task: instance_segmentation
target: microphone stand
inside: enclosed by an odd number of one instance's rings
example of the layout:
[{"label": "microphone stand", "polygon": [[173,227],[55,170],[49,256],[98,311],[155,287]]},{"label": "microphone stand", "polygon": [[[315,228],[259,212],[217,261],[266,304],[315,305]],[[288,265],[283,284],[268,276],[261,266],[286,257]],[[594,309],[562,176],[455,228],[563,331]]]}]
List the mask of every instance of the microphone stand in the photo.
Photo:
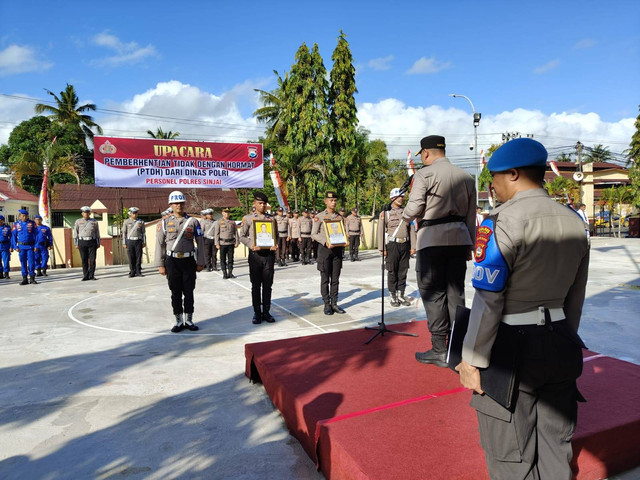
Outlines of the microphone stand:
[{"label": "microphone stand", "polygon": [[[386,326],[384,319],[384,300],[385,268],[385,259],[386,261],[385,253],[387,250],[384,235],[386,231],[386,212],[392,209],[392,204],[388,203],[382,207],[383,237],[382,239],[383,245],[382,244],[381,267],[382,272],[381,279],[381,321],[379,322],[377,327],[365,327],[366,330],[375,330],[376,332],[365,344],[367,345],[375,339],[378,335],[382,336],[386,333],[417,337],[417,334],[412,333],[389,330]],[[413,176],[411,176],[400,190],[403,195],[409,187],[411,180]]]}]

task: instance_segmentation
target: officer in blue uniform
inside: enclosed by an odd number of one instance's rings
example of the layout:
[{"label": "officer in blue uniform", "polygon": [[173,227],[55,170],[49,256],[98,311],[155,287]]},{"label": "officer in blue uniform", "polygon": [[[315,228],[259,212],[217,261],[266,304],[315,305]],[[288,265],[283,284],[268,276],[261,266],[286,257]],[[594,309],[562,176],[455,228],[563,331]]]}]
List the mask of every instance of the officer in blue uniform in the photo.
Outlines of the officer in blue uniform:
[{"label": "officer in blue uniform", "polygon": [[5,223],[5,217],[0,214],[0,279],[4,278],[9,279],[10,265],[11,239],[11,227]]},{"label": "officer in blue uniform", "polygon": [[27,210],[19,209],[19,220],[13,224],[12,235],[12,244],[11,248],[18,251],[20,260],[23,280],[20,285],[37,284],[35,280],[35,258],[37,226],[34,221],[29,219]]},{"label": "officer in blue uniform", "polygon": [[41,215],[37,215],[33,218],[37,227],[35,257],[35,264],[37,271],[37,276],[47,276],[46,271],[48,267],[49,255],[49,251],[52,247],[53,243],[53,239],[51,230],[48,226],[43,224]]}]

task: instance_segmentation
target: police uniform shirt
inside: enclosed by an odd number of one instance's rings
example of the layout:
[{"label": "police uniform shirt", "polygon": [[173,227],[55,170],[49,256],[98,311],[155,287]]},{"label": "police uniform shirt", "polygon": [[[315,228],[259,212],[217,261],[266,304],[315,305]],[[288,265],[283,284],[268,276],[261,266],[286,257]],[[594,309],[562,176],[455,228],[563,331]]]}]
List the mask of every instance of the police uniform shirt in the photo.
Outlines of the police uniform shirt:
[{"label": "police uniform shirt", "polygon": [[74,227],[73,234],[75,245],[78,245],[78,239],[95,239],[97,244],[100,245],[100,236],[98,223],[95,219],[91,218],[85,220],[84,217],[76,220]]},{"label": "police uniform shirt", "polygon": [[345,226],[347,233],[347,235],[351,236],[360,235],[362,230],[362,222],[361,217],[351,214],[345,218]]},{"label": "police uniform shirt", "polygon": [[472,245],[475,237],[476,215],[475,183],[473,178],[465,171],[451,164],[447,157],[439,157],[431,165],[421,168],[415,174],[408,202],[404,209],[404,219],[408,222],[415,220],[419,222],[423,220],[434,220],[452,216],[459,216],[465,218],[464,222],[453,222],[423,227],[419,228],[417,235],[417,249],[436,246]]},{"label": "police uniform shirt", "polygon": [[312,218],[308,217],[301,217],[297,220],[299,220],[300,232],[302,238],[310,238],[311,236],[312,227],[314,222]]},{"label": "police uniform shirt", "polygon": [[201,222],[204,237],[210,240],[215,239],[215,234],[214,232],[216,220],[208,219],[204,218]]},{"label": "police uniform shirt", "polygon": [[239,235],[239,241],[251,249],[254,245],[253,220],[271,221],[274,240],[274,246],[277,246],[278,234],[277,224],[276,223],[275,218],[268,214],[260,215],[254,212],[243,217]]},{"label": "police uniform shirt", "polygon": [[[487,367],[498,326],[504,314],[514,314],[534,311],[539,307],[556,308],[563,307],[568,325],[577,333],[583,305],[588,272],[589,252],[588,242],[582,221],[575,213],[552,200],[544,189],[534,189],[517,193],[513,198],[496,208],[484,221],[478,231],[476,242],[473,281],[476,288],[468,329],[463,346],[463,358],[471,365],[481,368]],[[499,246],[498,256],[492,248],[492,240]]]},{"label": "police uniform shirt", "polygon": [[235,221],[230,219],[226,221],[224,218],[215,222],[214,229],[215,246],[228,245],[237,245],[239,242],[239,237]]},{"label": "police uniform shirt", "polygon": [[278,233],[279,237],[287,237],[288,235],[289,227],[289,223],[290,219],[285,216],[276,215],[274,218],[276,222],[278,230]]},{"label": "police uniform shirt", "polygon": [[12,246],[13,250],[28,246],[35,247],[37,231],[37,226],[33,220],[28,219],[25,221],[18,220],[13,225],[12,232],[12,240],[13,244]]},{"label": "police uniform shirt", "polygon": [[51,230],[49,227],[44,224],[36,227],[37,231],[36,242],[37,245],[41,245],[47,247],[52,245],[53,241]]},{"label": "police uniform shirt", "polygon": [[4,225],[0,226],[0,248],[4,248],[8,249],[10,248],[11,238],[11,227],[7,224],[5,223]]},{"label": "police uniform shirt", "polygon": [[146,244],[146,233],[145,224],[143,220],[137,219],[127,218],[123,223],[122,232],[122,236],[123,244],[125,244],[127,240],[141,240]]},{"label": "police uniform shirt", "polygon": [[[381,212],[379,219],[378,230],[378,248],[382,251],[383,242],[388,241],[392,238],[402,240],[398,243],[404,243],[409,240],[411,250],[415,249],[416,243],[416,233],[414,227],[411,225],[407,225],[403,220],[403,208],[393,208],[387,212]],[[385,222],[382,216],[386,216],[386,231],[384,230]]]},{"label": "police uniform shirt", "polygon": [[338,220],[343,221],[343,217],[337,212],[329,213],[327,209],[315,215],[313,222],[311,237],[320,244],[326,246],[326,237],[325,228],[323,224],[325,220]]},{"label": "police uniform shirt", "polygon": [[297,239],[301,238],[301,226],[300,222],[301,218],[299,217],[300,218],[295,218],[289,219],[289,227],[288,236],[293,239]]},{"label": "police uniform shirt", "polygon": [[[156,236],[155,266],[159,267],[165,265],[165,259],[168,252],[179,253],[188,253],[196,251],[196,265],[205,265],[204,252],[202,227],[196,218],[187,216],[179,217],[172,215],[161,221],[158,225]],[[194,245],[194,240],[197,247],[197,250]],[[175,242],[180,237],[179,241]]]}]

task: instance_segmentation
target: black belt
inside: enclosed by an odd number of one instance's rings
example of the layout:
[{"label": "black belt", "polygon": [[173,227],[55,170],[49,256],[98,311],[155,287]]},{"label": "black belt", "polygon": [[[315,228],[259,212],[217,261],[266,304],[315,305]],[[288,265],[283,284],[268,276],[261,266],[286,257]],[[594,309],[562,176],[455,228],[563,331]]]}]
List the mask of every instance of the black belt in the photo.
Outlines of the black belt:
[{"label": "black belt", "polygon": [[18,242],[18,245],[33,246],[34,244],[35,243],[23,242]]},{"label": "black belt", "polygon": [[302,231],[301,234],[311,234],[311,231],[306,232]]},{"label": "black belt", "polygon": [[11,242],[8,240],[6,241],[0,241],[0,244],[7,244]]},{"label": "black belt", "polygon": [[235,241],[235,238],[222,238],[219,240],[224,241]]},{"label": "black belt", "polygon": [[423,220],[418,223],[420,228],[428,226],[450,223],[465,222],[465,217],[453,215],[437,219],[427,220]]},{"label": "black belt", "polygon": [[278,231],[279,234],[288,234],[288,231]]}]

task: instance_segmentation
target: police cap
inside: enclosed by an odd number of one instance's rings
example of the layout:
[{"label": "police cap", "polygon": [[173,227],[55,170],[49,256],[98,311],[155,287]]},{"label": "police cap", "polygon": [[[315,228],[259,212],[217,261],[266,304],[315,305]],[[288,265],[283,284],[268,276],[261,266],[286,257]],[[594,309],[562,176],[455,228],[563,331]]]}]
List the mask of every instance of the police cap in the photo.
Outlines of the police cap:
[{"label": "police cap", "polygon": [[266,203],[268,202],[268,200],[267,196],[263,193],[258,191],[253,193],[254,200],[262,201]]},{"label": "police cap", "polygon": [[225,208],[221,211],[224,213],[224,212],[229,213],[230,213],[230,209],[229,208]]},{"label": "police cap", "polygon": [[35,214],[34,219],[41,219],[41,220],[43,219],[41,215],[40,217],[39,213],[38,215],[36,215]]},{"label": "police cap", "polygon": [[130,212],[128,213],[138,213],[139,209],[138,207],[130,207],[128,211]]},{"label": "police cap", "polygon": [[84,206],[80,208],[81,212],[91,212],[91,208],[88,206]]},{"label": "police cap", "polygon": [[327,191],[325,197],[325,199],[333,199],[333,198],[337,199],[338,197],[336,193],[337,192],[331,191]]},{"label": "police cap", "polygon": [[3,220],[4,222],[5,219],[6,218],[2,215],[0,215],[0,220]]},{"label": "police cap", "polygon": [[491,156],[486,166],[490,172],[500,172],[515,168],[528,167],[546,167],[548,154],[544,146],[539,142],[530,138],[517,138],[507,142],[496,150]]},{"label": "police cap", "polygon": [[440,149],[445,150],[446,146],[445,138],[443,136],[435,135],[431,135],[422,138],[420,143],[421,149],[417,152],[416,156],[420,155],[421,151],[425,149]]},{"label": "police cap", "polygon": [[278,212],[282,212],[284,211],[282,207],[278,207],[277,210]]},{"label": "police cap", "polygon": [[19,209],[18,212],[20,214],[28,215],[28,211],[24,209]]}]

